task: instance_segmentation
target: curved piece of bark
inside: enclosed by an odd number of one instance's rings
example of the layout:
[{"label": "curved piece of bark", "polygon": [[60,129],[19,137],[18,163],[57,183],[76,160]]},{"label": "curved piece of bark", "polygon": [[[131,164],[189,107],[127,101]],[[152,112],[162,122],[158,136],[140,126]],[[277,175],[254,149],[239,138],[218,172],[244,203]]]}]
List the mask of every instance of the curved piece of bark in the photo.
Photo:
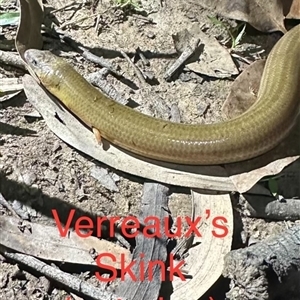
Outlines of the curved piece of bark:
[{"label": "curved piece of bark", "polygon": [[[196,191],[192,191],[192,196],[194,197],[195,209],[195,217],[199,216],[203,217],[200,227],[198,228],[202,236],[202,237],[195,236],[194,241],[194,245],[189,251],[189,255],[186,260],[186,265],[184,268],[192,278],[182,282],[180,278],[176,278],[172,283],[174,288],[174,292],[171,296],[171,300],[184,299],[188,299],[197,300],[208,291],[221,275],[224,263],[223,259],[226,253],[230,251],[232,242],[233,222],[233,215],[232,206],[229,194],[219,195],[209,195],[201,194]],[[228,229],[228,234],[223,238],[217,238],[212,235],[212,231],[214,228],[212,224],[212,219],[217,216],[221,216],[225,217],[227,221],[226,225]],[[212,214],[209,219],[205,221],[206,211],[208,208]]]}]

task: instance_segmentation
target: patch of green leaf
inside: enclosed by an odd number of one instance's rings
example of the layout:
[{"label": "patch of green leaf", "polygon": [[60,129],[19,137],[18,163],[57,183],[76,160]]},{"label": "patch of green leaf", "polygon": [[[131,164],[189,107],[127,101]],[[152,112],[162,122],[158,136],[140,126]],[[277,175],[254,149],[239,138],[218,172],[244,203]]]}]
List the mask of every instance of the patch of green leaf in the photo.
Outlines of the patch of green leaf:
[{"label": "patch of green leaf", "polygon": [[230,25],[223,21],[221,21],[215,17],[208,17],[209,19],[214,25],[219,26],[225,29],[227,32],[230,38],[231,42],[231,49],[233,49],[237,47],[241,41],[243,36],[244,36],[246,27],[246,23],[244,22],[241,23],[237,26],[233,28]]},{"label": "patch of green leaf", "polygon": [[268,180],[268,187],[270,191],[273,195],[275,197],[279,196],[278,195],[278,183],[276,179],[277,178],[271,177]]},{"label": "patch of green leaf", "polygon": [[141,10],[141,6],[140,5],[137,1],[133,0],[115,0],[115,1],[117,5],[118,6],[122,8],[126,8],[133,9],[139,11],[137,10]]},{"label": "patch of green leaf", "polygon": [[17,25],[19,23],[20,13],[18,12],[8,12],[4,13],[0,13],[0,26],[11,25]]},{"label": "patch of green leaf", "polygon": [[266,183],[269,190],[275,198],[277,198],[279,197],[278,190],[279,192],[278,179],[280,178],[284,175],[281,174],[276,175],[268,176],[267,176],[261,179],[260,182],[264,182]]}]

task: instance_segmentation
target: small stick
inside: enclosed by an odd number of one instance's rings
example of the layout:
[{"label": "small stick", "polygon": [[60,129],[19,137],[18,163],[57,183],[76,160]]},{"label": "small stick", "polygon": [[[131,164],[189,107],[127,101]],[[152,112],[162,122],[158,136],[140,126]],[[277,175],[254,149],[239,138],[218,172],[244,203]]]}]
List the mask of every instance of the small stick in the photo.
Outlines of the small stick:
[{"label": "small stick", "polygon": [[150,64],[149,60],[146,58],[140,48],[138,47],[136,50],[137,54],[138,54],[142,61],[145,66],[149,66]]},{"label": "small stick", "polygon": [[235,53],[231,53],[231,56],[242,61],[247,64],[249,65],[254,61],[251,61],[246,58],[239,55]]},{"label": "small stick", "polygon": [[128,101],[122,97],[118,91],[114,88],[114,86],[109,83],[104,79],[108,70],[108,69],[105,68],[101,70],[96,72],[91,73],[84,78],[92,84],[98,87],[110,98],[121,104],[125,105],[129,102]]},{"label": "small stick", "polygon": [[146,85],[146,82],[144,77],[142,73],[137,66],[133,63],[129,57],[125,52],[121,50],[122,51],[120,51],[123,56],[128,62],[132,67],[134,69],[135,73],[137,76],[141,84],[144,86]]},{"label": "small stick", "polygon": [[18,215],[10,204],[4,197],[0,192],[0,204],[4,206],[6,208],[11,212],[13,216],[22,221],[22,218]]},{"label": "small stick", "polygon": [[100,21],[101,17],[99,14],[96,19],[95,30],[96,33],[98,33],[97,35],[99,35],[99,29]]},{"label": "small stick", "polygon": [[87,19],[92,18],[100,14],[99,13],[99,12],[93,14],[92,15],[81,17],[77,19],[72,21],[68,21],[61,25],[60,27],[63,31],[67,26],[71,25],[74,25],[75,24],[83,21]]},{"label": "small stick", "polygon": [[96,300],[108,300],[106,299],[115,300],[126,300],[126,298],[120,297],[116,295],[102,289],[97,288],[90,284],[57,268],[52,267],[41,261],[31,256],[19,253],[12,253],[4,251],[0,247],[0,250],[4,256],[20,264],[25,265],[33,269],[42,274],[48,278],[51,279],[76,292],[80,295],[84,295],[85,297],[89,297]]},{"label": "small stick", "polygon": [[52,11],[51,12],[52,14],[68,9],[66,8],[70,8],[74,5],[77,4],[76,1],[74,1],[68,4],[66,4],[66,5]]},{"label": "small stick", "polygon": [[300,219],[300,199],[285,199],[279,200],[272,198],[274,197],[259,195],[250,195],[244,194],[245,202],[244,206],[248,217],[261,218],[272,220],[291,220],[295,221]]},{"label": "small stick", "polygon": [[69,45],[75,50],[81,54],[84,58],[105,68],[109,69],[109,71],[117,76],[122,77],[122,76],[113,65],[102,57],[100,57],[90,52],[89,50],[82,46],[80,46],[70,37],[63,32],[59,30],[56,32],[58,35],[59,39]]},{"label": "small stick", "polygon": [[196,39],[194,43],[191,45],[190,43],[186,48],[179,57],[169,69],[165,72],[164,79],[168,81],[172,79],[171,78],[174,74],[180,67],[184,65],[188,58],[190,58],[194,53],[198,47],[200,42],[200,39]]},{"label": "small stick", "polygon": [[26,69],[23,61],[20,57],[20,56],[16,54],[11,52],[3,51],[0,50],[0,62],[2,62],[5,64],[9,65],[22,69]]},{"label": "small stick", "polygon": [[102,57],[100,57],[92,53],[84,47],[80,46],[78,46],[78,50],[79,48],[82,52],[82,56],[88,60],[110,70],[110,72],[118,76],[122,76],[120,74],[113,65]]}]

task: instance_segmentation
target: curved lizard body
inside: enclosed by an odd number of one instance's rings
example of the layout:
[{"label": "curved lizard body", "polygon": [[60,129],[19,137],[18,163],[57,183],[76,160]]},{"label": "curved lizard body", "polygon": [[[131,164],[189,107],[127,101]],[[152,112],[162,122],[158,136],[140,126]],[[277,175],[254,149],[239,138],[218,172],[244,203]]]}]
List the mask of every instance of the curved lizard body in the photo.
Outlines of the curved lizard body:
[{"label": "curved lizard body", "polygon": [[183,164],[201,165],[230,163],[249,159],[260,155],[270,150],[280,143],[287,135],[295,123],[300,111],[300,24],[283,36],[274,47],[268,57],[261,81],[257,102],[247,111],[237,118],[220,123],[203,125],[180,124],[151,117],[120,104],[108,98],[91,85],[66,62],[47,51],[29,49],[25,53],[25,59],[47,90],[54,95],[80,119],[90,127],[98,129],[103,137],[115,145],[140,155],[157,160]]}]

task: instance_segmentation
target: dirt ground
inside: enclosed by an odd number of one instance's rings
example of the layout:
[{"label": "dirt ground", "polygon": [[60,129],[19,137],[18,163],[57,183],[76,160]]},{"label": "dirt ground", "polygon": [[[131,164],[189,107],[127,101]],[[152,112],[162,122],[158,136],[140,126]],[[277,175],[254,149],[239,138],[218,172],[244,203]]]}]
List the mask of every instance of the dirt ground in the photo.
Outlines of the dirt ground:
[{"label": "dirt ground", "polygon": [[[184,1],[167,1],[161,9],[160,1],[141,1],[146,12],[153,11],[147,18],[127,8],[117,8],[114,1],[102,0],[96,7],[94,14],[100,14],[99,28],[95,31],[95,19],[92,15],[90,3],[83,4],[75,1],[73,5],[66,7],[72,1],[59,1],[48,1],[47,11],[67,7],[54,13],[60,27],[68,22],[63,30],[73,39],[99,55],[120,66],[122,73],[134,83],[135,89],[119,81],[109,74],[108,81],[127,99],[131,99],[139,104],[137,109],[147,114],[170,120],[172,106],[177,104],[182,123],[213,123],[221,120],[221,108],[229,92],[233,78],[221,79],[210,78],[184,71],[176,81],[166,82],[163,77],[166,70],[177,56],[172,39],[172,35],[195,23],[206,29],[206,33],[216,36],[219,41],[228,38],[226,30],[216,26],[207,18],[214,14],[197,7],[191,7]],[[8,134],[0,134],[0,191],[7,201],[18,201],[22,207],[22,211],[30,217],[31,221],[54,226],[51,209],[61,205],[67,210],[74,206],[87,214],[95,214],[106,216],[138,215],[144,179],[116,171],[89,158],[68,146],[52,133],[41,118],[31,116],[35,111],[23,93],[13,99],[0,103],[0,122],[13,126]],[[21,273],[16,265],[8,263],[5,259],[0,257],[0,299],[63,299],[67,293],[57,287],[46,287],[42,281],[27,272]],[[144,71],[154,75],[157,83],[142,88],[133,70],[123,58],[106,55],[109,51],[104,52],[100,49],[122,50],[135,53],[137,48],[154,54],[164,53],[166,58],[153,55],[148,66],[137,63]],[[248,218],[242,214],[242,235],[239,239],[247,243],[250,237],[259,240],[280,232],[290,226],[293,222],[277,222]],[[69,46],[47,36],[43,47],[68,59],[81,74],[88,74],[97,70],[97,66],[85,60]],[[249,29],[239,48],[240,52],[250,47],[260,52],[261,48],[266,49],[265,56],[276,41],[278,34],[262,35]],[[188,189],[173,187],[169,202],[173,215],[190,215],[190,194]],[[108,188],[91,176],[91,171],[95,165],[105,168],[115,184],[115,188]],[[0,78],[11,77],[21,77],[24,73],[13,68],[0,66]],[[3,33],[6,38],[13,39],[16,34],[16,27],[3,28]],[[213,300],[224,299],[223,291]],[[245,67],[245,63],[239,61],[240,71]],[[89,281],[97,285],[97,280],[91,277]],[[44,293],[53,289],[50,297]],[[25,131],[20,133],[16,128],[21,128]],[[231,21],[232,27],[236,23]],[[6,211],[0,207],[2,213]]]}]

